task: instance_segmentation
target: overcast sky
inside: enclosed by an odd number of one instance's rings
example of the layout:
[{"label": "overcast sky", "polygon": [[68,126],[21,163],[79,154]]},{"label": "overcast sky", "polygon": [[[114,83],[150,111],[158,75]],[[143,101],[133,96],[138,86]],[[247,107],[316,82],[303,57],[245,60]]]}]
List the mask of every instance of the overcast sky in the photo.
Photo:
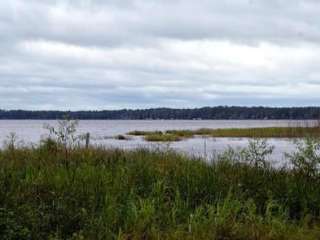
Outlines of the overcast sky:
[{"label": "overcast sky", "polygon": [[194,107],[224,105],[236,105],[295,106],[320,105],[320,0],[314,0],[132,0],[60,0],[12,0],[0,2],[0,109],[60,109],[64,110],[169,107]]}]

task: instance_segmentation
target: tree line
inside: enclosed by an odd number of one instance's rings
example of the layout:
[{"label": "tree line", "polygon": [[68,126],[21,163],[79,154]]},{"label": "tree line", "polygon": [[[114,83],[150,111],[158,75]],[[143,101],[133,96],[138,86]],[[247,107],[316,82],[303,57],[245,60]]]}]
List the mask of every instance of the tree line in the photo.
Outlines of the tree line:
[{"label": "tree line", "polygon": [[187,120],[198,119],[234,119],[232,120],[250,119],[320,119],[320,107],[285,107],[281,108],[275,107],[248,107],[226,106],[218,106],[216,107],[208,107],[188,109],[159,108],[130,110],[132,109],[112,110],[90,111],[40,111],[18,110],[0,110],[0,119],[42,119],[46,120],[55,119],[62,119],[67,116],[73,119],[88,120],[92,119],[129,120],[152,119],[183,119]]}]

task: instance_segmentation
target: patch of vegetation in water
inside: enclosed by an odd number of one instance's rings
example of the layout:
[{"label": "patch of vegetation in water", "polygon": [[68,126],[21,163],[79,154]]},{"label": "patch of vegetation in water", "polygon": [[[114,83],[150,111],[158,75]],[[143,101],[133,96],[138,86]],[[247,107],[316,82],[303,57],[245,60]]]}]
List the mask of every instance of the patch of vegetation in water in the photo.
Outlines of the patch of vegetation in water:
[{"label": "patch of vegetation in water", "polygon": [[127,135],[138,136],[143,136],[155,134],[162,134],[162,132],[160,131],[144,131],[137,130],[129,132],[128,131]]},{"label": "patch of vegetation in water", "polygon": [[181,141],[182,139],[183,138],[178,135],[166,133],[160,133],[162,134],[157,133],[155,134],[149,134],[144,137],[145,140],[151,142],[166,142]]},{"label": "patch of vegetation in water", "polygon": [[168,142],[179,141],[183,139],[183,137],[178,135],[179,134],[173,134],[169,132],[155,131],[131,131],[133,132],[129,132],[128,135],[137,136],[143,136],[146,141],[153,142]]},{"label": "patch of vegetation in water", "polygon": [[316,137],[320,136],[320,127],[269,127],[267,128],[244,128],[222,129],[201,129],[194,132],[195,135],[207,135],[213,137],[237,137],[260,138],[298,138],[311,136]]},{"label": "patch of vegetation in water", "polygon": [[195,136],[218,137],[236,137],[259,138],[292,138],[315,137],[320,137],[320,127],[269,127],[265,128],[240,128],[218,129],[213,129],[205,128],[194,130],[168,130],[164,132],[156,132],[140,131],[128,133],[131,135],[135,135],[144,136],[146,141],[179,141],[183,139],[190,138]]}]

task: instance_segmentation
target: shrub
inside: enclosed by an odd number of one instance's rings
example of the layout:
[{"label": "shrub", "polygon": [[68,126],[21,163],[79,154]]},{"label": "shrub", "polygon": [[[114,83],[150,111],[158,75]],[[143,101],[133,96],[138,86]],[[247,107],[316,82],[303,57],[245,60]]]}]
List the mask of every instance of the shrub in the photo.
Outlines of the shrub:
[{"label": "shrub", "polygon": [[77,145],[79,145],[79,142],[82,137],[82,136],[76,134],[77,130],[78,122],[77,120],[72,120],[66,117],[64,120],[59,120],[58,123],[57,127],[46,125],[43,127],[49,130],[49,138],[56,141],[59,145],[60,144],[66,148],[71,148]]},{"label": "shrub", "polygon": [[294,153],[290,154],[286,154],[292,165],[295,170],[305,175],[310,177],[314,177],[319,176],[320,164],[320,139],[316,138],[308,137],[301,141],[296,141],[296,150]]},{"label": "shrub", "polygon": [[268,156],[271,155],[274,149],[274,146],[272,146],[268,145],[267,139],[251,139],[253,140],[249,140],[249,144],[247,148],[243,150],[244,157],[245,161],[252,165],[256,167],[266,167],[269,165]]}]

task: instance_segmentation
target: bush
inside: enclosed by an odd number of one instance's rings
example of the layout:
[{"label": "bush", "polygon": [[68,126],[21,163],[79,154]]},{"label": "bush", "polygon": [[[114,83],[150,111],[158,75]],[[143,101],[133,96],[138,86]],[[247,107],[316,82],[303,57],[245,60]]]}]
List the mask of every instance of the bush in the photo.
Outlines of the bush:
[{"label": "bush", "polygon": [[244,160],[248,162],[250,164],[256,167],[267,167],[269,164],[270,166],[268,156],[269,156],[273,153],[274,147],[275,146],[272,146],[268,145],[267,139],[252,139],[254,140],[249,140],[249,144],[247,148],[242,151],[244,156]]},{"label": "bush", "polygon": [[72,120],[66,117],[64,120],[59,120],[58,123],[57,127],[56,127],[48,125],[43,126],[49,131],[49,135],[48,139],[56,141],[59,144],[63,146],[65,148],[71,148],[75,146],[79,145],[79,142],[82,137],[81,135],[77,135],[76,133],[77,131],[78,121],[74,120]]},{"label": "bush", "polygon": [[289,159],[294,169],[299,172],[307,176],[311,177],[315,177],[319,176],[320,164],[320,139],[316,138],[308,137],[310,138],[307,138],[302,141],[296,141],[296,145],[297,149],[293,154],[286,154]]}]

